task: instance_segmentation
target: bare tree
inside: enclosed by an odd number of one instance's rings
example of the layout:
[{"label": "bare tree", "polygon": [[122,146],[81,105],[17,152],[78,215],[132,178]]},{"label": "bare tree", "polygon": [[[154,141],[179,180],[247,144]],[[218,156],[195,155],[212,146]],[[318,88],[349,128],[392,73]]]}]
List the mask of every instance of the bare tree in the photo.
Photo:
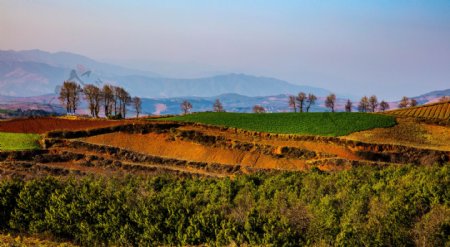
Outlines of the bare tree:
[{"label": "bare tree", "polygon": [[75,113],[79,103],[80,99],[81,87],[75,82],[69,81],[65,81],[62,86],[60,90],[59,100],[60,100],[62,104],[66,109],[67,113]]},{"label": "bare tree", "polygon": [[107,84],[105,85],[104,85],[102,90],[104,111],[106,117],[108,117],[112,115],[112,111],[114,106],[114,90],[113,86]]},{"label": "bare tree", "polygon": [[450,96],[442,96],[439,100],[439,102],[445,102],[450,101]]},{"label": "bare tree", "polygon": [[120,112],[120,110],[118,110],[118,106],[120,101],[120,97],[121,88],[119,87],[114,87],[116,86],[112,87],[113,91],[113,101],[114,115],[117,116],[118,116],[118,112]]},{"label": "bare tree", "polygon": [[297,112],[296,105],[296,97],[294,96],[289,96],[289,107],[292,108],[293,108],[294,112]]},{"label": "bare tree", "polygon": [[409,103],[409,98],[405,96],[403,96],[403,97],[400,101],[398,105],[399,108],[404,108],[408,107]]},{"label": "bare tree", "polygon": [[335,110],[336,95],[335,94],[331,94],[327,96],[325,101],[325,105],[326,107],[331,109],[332,112],[336,111]]},{"label": "bare tree", "polygon": [[136,112],[136,118],[139,118],[139,114],[141,113],[142,107],[142,103],[141,98],[137,97],[134,97],[132,100],[133,105],[134,109]]},{"label": "bare tree", "polygon": [[257,105],[256,104],[253,108],[253,112],[256,113],[265,113],[266,111],[266,110],[263,106]]},{"label": "bare tree", "polygon": [[304,104],[304,103],[306,99],[306,94],[304,92],[300,92],[296,98],[297,102],[298,102],[298,106],[301,113],[303,112]]},{"label": "bare tree", "polygon": [[383,100],[382,100],[379,105],[380,112],[381,111],[383,112],[389,109],[390,107],[388,103]]},{"label": "bare tree", "polygon": [[352,112],[352,108],[353,104],[350,100],[351,99],[348,99],[345,106],[345,111],[348,112]]},{"label": "bare tree", "polygon": [[361,112],[367,112],[369,108],[369,100],[367,96],[363,96],[360,101],[358,107],[358,111]]},{"label": "bare tree", "polygon": [[213,105],[213,111],[216,112],[224,112],[224,109],[222,104],[219,99],[216,99],[214,104]]},{"label": "bare tree", "polygon": [[307,102],[306,111],[309,112],[311,106],[314,105],[317,99],[317,97],[313,94],[309,93],[307,98],[306,101]]},{"label": "bare tree", "polygon": [[191,110],[193,106],[192,105],[189,101],[185,100],[181,103],[181,105],[180,106],[182,111],[183,111],[184,114],[188,114]]},{"label": "bare tree", "polygon": [[369,107],[371,112],[375,112],[375,111],[378,106],[378,100],[376,96],[374,95],[372,95],[369,99]]},{"label": "bare tree", "polygon": [[69,113],[71,113],[71,109],[70,96],[71,92],[70,91],[70,84],[73,82],[69,82],[65,81],[63,84],[63,85],[60,90],[59,96],[59,100],[60,100],[62,105],[66,108],[66,112]]},{"label": "bare tree", "polygon": [[102,96],[101,91],[97,86],[90,84],[86,84],[83,89],[84,94],[86,99],[88,103],[88,107],[91,113],[92,117],[98,117],[99,112],[102,99],[101,94]]},{"label": "bare tree", "polygon": [[413,107],[418,105],[418,104],[417,100],[413,99],[411,99],[410,102],[410,106]]},{"label": "bare tree", "polygon": [[125,118],[126,118],[127,106],[130,105],[131,101],[131,97],[129,93],[124,89],[120,87],[119,88],[118,92],[119,92],[118,96],[119,100],[119,111],[122,117]]}]

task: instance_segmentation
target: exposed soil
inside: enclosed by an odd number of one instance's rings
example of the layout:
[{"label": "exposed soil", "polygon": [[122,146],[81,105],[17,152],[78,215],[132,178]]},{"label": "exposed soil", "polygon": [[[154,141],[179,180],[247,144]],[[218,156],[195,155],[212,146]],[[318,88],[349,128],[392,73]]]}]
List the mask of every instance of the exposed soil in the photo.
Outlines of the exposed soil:
[{"label": "exposed soil", "polygon": [[435,125],[400,119],[398,125],[392,128],[359,132],[342,138],[270,134],[197,124],[162,123],[143,121],[119,121],[40,118],[1,122],[0,127],[12,126],[18,131],[50,131],[45,134],[43,142],[44,150],[8,152],[0,152],[0,178],[6,176],[18,176],[27,177],[51,175],[56,176],[83,176],[89,174],[99,174],[107,176],[111,174],[132,174],[141,175],[171,173],[183,176],[207,176],[220,177],[262,171],[268,172],[308,170],[314,167],[328,171],[339,171],[358,166],[385,166],[389,164],[411,164],[423,165],[447,162],[450,160],[450,134],[449,127]]},{"label": "exposed soil", "polygon": [[10,120],[0,121],[0,132],[25,133],[31,133],[42,134],[50,131],[61,130],[71,130],[71,131],[88,129],[121,125],[127,123],[131,122],[128,120],[117,121],[107,120],[73,119],[75,120],[60,118],[25,118],[23,119],[14,119]]},{"label": "exposed soil", "polygon": [[398,118],[398,125],[390,128],[380,128],[353,133],[347,136],[343,137],[345,139],[361,141],[369,143],[396,144],[405,145],[421,148],[428,148],[446,151],[450,151],[450,127],[423,123],[418,123],[411,119]]},{"label": "exposed soil", "polygon": [[91,143],[112,146],[147,154],[152,155],[166,157],[175,158],[200,162],[213,162],[223,164],[231,164],[270,169],[301,170],[306,169],[306,164],[304,160],[295,159],[275,158],[269,155],[262,154],[258,152],[236,150],[202,145],[188,141],[178,140],[171,140],[169,134],[158,134],[154,133],[144,134],[113,133],[89,137],[82,140]]},{"label": "exposed soil", "polygon": [[278,138],[267,138],[263,135],[252,135],[248,134],[238,133],[232,130],[222,130],[218,128],[207,128],[203,126],[199,125],[187,125],[179,128],[181,130],[185,130],[189,131],[192,130],[201,132],[205,134],[205,135],[220,136],[226,139],[239,140],[239,141],[252,142],[269,145],[280,146],[296,147],[302,149],[313,150],[320,153],[326,153],[338,156],[344,158],[352,160],[359,160],[361,159],[357,156],[345,146],[330,143],[314,141],[302,140],[301,141]]}]

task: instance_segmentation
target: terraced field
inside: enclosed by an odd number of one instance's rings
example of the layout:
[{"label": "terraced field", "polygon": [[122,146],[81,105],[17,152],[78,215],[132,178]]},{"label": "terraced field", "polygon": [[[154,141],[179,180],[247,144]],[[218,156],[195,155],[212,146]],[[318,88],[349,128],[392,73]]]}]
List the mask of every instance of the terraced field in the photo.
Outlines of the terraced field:
[{"label": "terraced field", "polygon": [[410,117],[426,119],[443,120],[450,120],[450,101],[442,102],[431,104],[421,106],[398,109],[386,112],[387,114],[397,116],[406,117]]},{"label": "terraced field", "polygon": [[[376,128],[341,137],[327,136],[270,133],[243,129],[179,121],[166,121],[127,121],[107,122],[106,126],[99,122],[91,121],[97,128],[67,130],[54,130],[43,134],[42,150],[23,152],[0,152],[0,175],[36,176],[36,174],[64,176],[68,175],[105,174],[118,173],[149,174],[170,173],[220,177],[264,171],[295,171],[308,170],[315,167],[322,170],[335,171],[350,169],[355,166],[367,165],[372,166],[384,166],[390,163],[401,164],[426,164],[443,163],[450,160],[450,147],[444,143],[450,138],[447,127],[412,123],[405,124],[403,120],[399,124],[389,128]],[[364,113],[363,117],[375,116],[388,121],[394,117]],[[421,136],[415,136],[417,129],[431,131]],[[254,114],[258,117],[267,118],[268,115]],[[237,115],[219,115],[229,116],[228,121]],[[347,114],[340,116],[359,116]],[[281,116],[293,116],[289,114]]]}]

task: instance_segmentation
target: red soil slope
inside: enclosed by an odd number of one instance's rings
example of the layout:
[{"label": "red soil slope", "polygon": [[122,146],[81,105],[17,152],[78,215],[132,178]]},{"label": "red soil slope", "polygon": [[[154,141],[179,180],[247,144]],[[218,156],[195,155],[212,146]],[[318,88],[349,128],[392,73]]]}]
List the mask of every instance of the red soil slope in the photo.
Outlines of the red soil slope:
[{"label": "red soil slope", "polygon": [[114,126],[126,123],[129,121],[94,120],[86,119],[78,119],[74,120],[57,118],[28,118],[26,119],[17,119],[2,121],[0,121],[0,132],[27,133],[33,133],[40,134],[55,130],[72,130],[70,131],[79,130],[103,127]]}]

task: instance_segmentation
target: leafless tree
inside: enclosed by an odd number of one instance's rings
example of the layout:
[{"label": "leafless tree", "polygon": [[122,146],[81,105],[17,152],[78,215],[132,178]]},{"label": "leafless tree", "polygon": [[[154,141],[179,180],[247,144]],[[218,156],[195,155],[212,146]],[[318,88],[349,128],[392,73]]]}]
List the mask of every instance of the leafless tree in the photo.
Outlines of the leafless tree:
[{"label": "leafless tree", "polygon": [[378,100],[376,96],[374,95],[372,95],[369,99],[369,108],[371,112],[375,112],[375,111],[378,106]]},{"label": "leafless tree", "polygon": [[86,84],[83,89],[84,96],[88,103],[88,107],[91,113],[92,117],[94,117],[98,118],[98,116],[100,109],[102,98],[101,90],[96,86],[91,84]]},{"label": "leafless tree", "polygon": [[114,87],[116,86],[112,87],[113,91],[113,101],[114,115],[117,116],[118,116],[118,111],[120,114],[120,110],[118,110],[118,106],[120,106],[120,97],[119,97],[121,92],[121,88],[119,87]]},{"label": "leafless tree", "polygon": [[112,111],[114,106],[114,87],[110,85],[106,84],[107,85],[104,85],[102,90],[104,111],[106,117],[108,117],[112,115]]},{"label": "leafless tree", "polygon": [[289,107],[292,108],[293,108],[294,112],[297,112],[296,105],[296,97],[291,95],[289,97]]},{"label": "leafless tree", "polygon": [[213,105],[213,111],[216,112],[224,112],[224,109],[222,104],[219,99],[216,99],[214,104]]},{"label": "leafless tree", "polygon": [[131,97],[129,93],[124,89],[120,87],[118,87],[117,92],[118,92],[119,106],[119,112],[121,116],[121,117],[126,118],[127,107],[131,102]]},{"label": "leafless tree", "polygon": [[256,113],[265,113],[266,111],[266,110],[263,106],[257,105],[256,104],[253,108],[253,112]]},{"label": "leafless tree", "polygon": [[439,102],[445,102],[450,101],[450,96],[442,96],[439,100]]},{"label": "leafless tree", "polygon": [[133,105],[134,109],[136,112],[136,118],[139,118],[139,114],[141,113],[142,107],[142,103],[141,98],[137,97],[134,97],[132,100]]},{"label": "leafless tree", "polygon": [[398,105],[399,108],[404,108],[408,107],[409,103],[409,98],[405,96],[403,96],[403,97],[400,101]]},{"label": "leafless tree", "polygon": [[301,113],[303,112],[304,104],[304,103],[306,99],[306,94],[304,92],[300,92],[296,98],[297,102],[298,102],[298,106]]},{"label": "leafless tree", "polygon": [[181,105],[180,106],[182,111],[183,111],[184,114],[188,114],[191,110],[193,107],[192,105],[189,101],[185,100],[181,103]]},{"label": "leafless tree", "polygon": [[309,112],[311,106],[314,105],[317,99],[317,97],[313,94],[309,93],[307,98],[306,101],[307,102],[306,111]]},{"label": "leafless tree", "polygon": [[363,96],[360,101],[358,107],[358,111],[361,112],[367,112],[369,108],[369,100],[367,96]]},{"label": "leafless tree", "polygon": [[409,106],[410,105],[412,107],[419,105],[418,104],[417,100],[413,99],[411,99],[410,102]]},{"label": "leafless tree", "polygon": [[332,112],[336,111],[335,110],[336,95],[335,94],[331,94],[327,96],[325,101],[325,105],[326,107],[331,109]]},{"label": "leafless tree", "polygon": [[390,107],[388,103],[383,100],[380,102],[379,108],[380,110],[381,111],[383,112],[389,109]]},{"label": "leafless tree", "polygon": [[70,88],[70,84],[73,82],[69,82],[65,81],[63,84],[63,85],[60,90],[59,96],[59,100],[60,100],[62,105],[66,108],[67,113],[71,113],[72,107],[71,109],[70,96],[71,95]]},{"label": "leafless tree", "polygon": [[62,86],[60,90],[59,100],[60,100],[62,104],[66,109],[67,113],[75,113],[79,103],[80,99],[81,87],[75,82],[69,81],[65,81]]},{"label": "leafless tree", "polygon": [[348,112],[352,112],[352,108],[353,104],[351,100],[349,99],[348,99],[345,106],[345,111]]}]

